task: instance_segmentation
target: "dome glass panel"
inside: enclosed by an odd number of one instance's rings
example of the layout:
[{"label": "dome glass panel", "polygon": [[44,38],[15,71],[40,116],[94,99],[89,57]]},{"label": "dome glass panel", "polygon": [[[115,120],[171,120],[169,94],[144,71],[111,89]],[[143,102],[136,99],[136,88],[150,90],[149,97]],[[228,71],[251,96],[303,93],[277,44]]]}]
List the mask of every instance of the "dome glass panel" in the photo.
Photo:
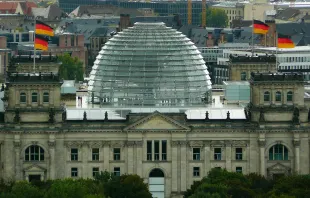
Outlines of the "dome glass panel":
[{"label": "dome glass panel", "polygon": [[109,40],[101,50],[98,55],[90,74],[89,89],[93,95],[101,104],[109,106],[192,106],[201,105],[210,102],[211,94],[211,83],[208,71],[202,56],[196,46],[184,35],[172,28],[166,27],[164,23],[135,23],[135,25],[119,33]]}]

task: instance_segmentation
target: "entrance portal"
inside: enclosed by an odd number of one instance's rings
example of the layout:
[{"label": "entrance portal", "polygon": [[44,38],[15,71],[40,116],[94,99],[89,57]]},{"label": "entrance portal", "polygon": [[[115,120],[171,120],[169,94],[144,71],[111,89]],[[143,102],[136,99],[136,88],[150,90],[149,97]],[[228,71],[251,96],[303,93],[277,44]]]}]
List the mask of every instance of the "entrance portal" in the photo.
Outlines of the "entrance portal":
[{"label": "entrance portal", "polygon": [[163,171],[157,168],[151,171],[149,175],[149,189],[151,193],[153,198],[164,198],[165,196],[165,188],[164,190],[165,182],[165,177]]},{"label": "entrance portal", "polygon": [[29,175],[29,182],[38,181],[42,180],[41,179],[41,175]]}]

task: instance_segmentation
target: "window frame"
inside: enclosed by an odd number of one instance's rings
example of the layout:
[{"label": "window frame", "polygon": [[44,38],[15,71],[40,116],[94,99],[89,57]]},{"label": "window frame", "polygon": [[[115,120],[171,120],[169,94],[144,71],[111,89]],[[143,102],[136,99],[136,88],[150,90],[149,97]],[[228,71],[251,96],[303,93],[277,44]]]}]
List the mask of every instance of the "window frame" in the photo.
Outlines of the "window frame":
[{"label": "window frame", "polygon": [[[195,147],[193,149],[192,147],[193,156],[193,160],[198,161],[202,160],[201,159],[201,148]],[[198,151],[199,149],[199,153]]]},{"label": "window frame", "polygon": [[45,155],[44,157],[45,152],[44,150],[41,146],[37,145],[32,145],[28,146],[25,150],[24,155],[24,160],[27,161],[35,161],[39,162],[40,161],[44,161],[45,159]]},{"label": "window frame", "polygon": [[121,176],[121,172],[120,167],[114,167],[113,172],[114,176]]},{"label": "window frame", "polygon": [[[237,147],[239,148],[235,148],[235,160],[243,160],[243,148]],[[240,151],[236,151],[238,150],[241,149],[241,153]]]},{"label": "window frame", "polygon": [[[121,159],[121,148],[113,148],[113,160],[116,161],[120,161]],[[116,152],[116,150],[119,150],[119,152]]]},{"label": "window frame", "polygon": [[247,76],[246,72],[241,72],[240,75],[240,80],[242,81],[246,81],[247,80]]},{"label": "window frame", "polygon": [[[287,102],[293,102],[293,92],[292,91],[288,91],[287,94]],[[289,99],[290,97],[290,101]]]},{"label": "window frame", "polygon": [[275,102],[281,102],[282,100],[282,93],[280,91],[276,91],[275,96]]},{"label": "window frame", "polygon": [[[214,160],[222,160],[222,148],[214,148]],[[216,150],[220,149],[220,152],[216,151]]]},{"label": "window frame", "polygon": [[281,144],[277,144],[273,145],[269,150],[268,152],[269,156],[268,154],[268,159],[272,161],[285,161],[289,160],[289,151],[287,147],[285,145]]},{"label": "window frame", "polygon": [[[263,96],[264,102],[270,102],[270,97],[271,99],[270,94],[270,92],[269,91],[265,91],[264,94],[264,98]],[[268,96],[268,101],[267,99]]]},{"label": "window frame", "polygon": [[[19,100],[21,101],[18,101],[22,104],[26,104],[27,102],[27,96],[26,92],[20,92],[19,97],[20,95]],[[23,96],[24,100],[23,102],[22,98]]]},{"label": "window frame", "polygon": [[[99,148],[92,148],[92,161],[100,161],[100,149]],[[95,149],[97,149],[95,150],[99,152],[95,152],[94,151]]]},{"label": "window frame", "polygon": [[243,173],[243,168],[241,167],[236,167],[236,173]]},{"label": "window frame", "polygon": [[78,177],[78,168],[76,167],[71,167],[71,177]]},{"label": "window frame", "polygon": [[200,177],[200,167],[193,167],[193,177]]},{"label": "window frame", "polygon": [[[43,103],[46,103],[44,104],[49,103],[49,92],[43,92]],[[47,98],[47,102],[46,100]]]},{"label": "window frame", "polygon": [[[78,161],[79,160],[79,156],[78,152],[79,154],[79,149],[77,148],[71,148],[70,153],[70,157],[71,161]],[[73,152],[73,150],[76,150],[76,152]]]},{"label": "window frame", "polygon": [[[34,103],[38,103],[38,95],[40,95],[36,92],[32,92],[31,95],[31,102]],[[34,99],[35,97],[35,101]]]},{"label": "window frame", "polygon": [[[94,177],[100,173],[100,171],[99,167],[93,167],[92,169],[92,173],[93,177]],[[96,170],[95,171],[95,169],[96,169]]]}]

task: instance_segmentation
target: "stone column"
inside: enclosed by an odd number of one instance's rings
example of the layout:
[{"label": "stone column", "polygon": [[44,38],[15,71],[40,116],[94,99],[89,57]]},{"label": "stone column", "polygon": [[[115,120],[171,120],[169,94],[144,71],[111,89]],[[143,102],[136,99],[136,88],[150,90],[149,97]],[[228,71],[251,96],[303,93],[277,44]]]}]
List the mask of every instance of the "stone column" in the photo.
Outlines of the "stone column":
[{"label": "stone column", "polygon": [[211,149],[210,147],[211,141],[205,141],[204,144],[204,176],[207,176],[208,173],[211,169]]},{"label": "stone column", "polygon": [[108,141],[104,141],[103,144],[103,155],[102,159],[105,161],[103,161],[104,167],[103,171],[107,170],[108,172],[112,171],[110,169],[110,159],[111,161],[110,156],[110,142]]},{"label": "stone column", "polygon": [[231,162],[232,159],[231,158],[232,149],[231,148],[232,144],[231,141],[225,141],[225,145],[226,149],[225,147],[226,161],[226,168],[228,171],[232,171]]},{"label": "stone column", "polygon": [[50,162],[49,160],[50,166],[50,172],[49,176],[50,178],[48,179],[53,179],[51,180],[55,179],[55,147],[56,143],[54,139],[54,141],[49,140],[51,141],[48,141],[49,150],[49,154],[50,158],[49,156]]},{"label": "stone column", "polygon": [[181,177],[179,177],[179,178],[181,182],[181,191],[186,191],[187,189],[187,185],[188,179],[187,175],[188,171],[187,164],[187,150],[188,146],[187,141],[180,141],[180,169],[178,170]]},{"label": "stone column", "polygon": [[293,144],[295,149],[295,173],[299,174],[300,172],[300,140],[293,140]]},{"label": "stone column", "polygon": [[127,173],[129,174],[133,174],[134,172],[134,146],[135,142],[133,141],[127,141],[127,145],[126,143],[127,147]]},{"label": "stone column", "polygon": [[179,185],[179,180],[180,180],[178,176],[178,150],[179,142],[177,141],[171,141],[171,167],[172,165],[171,172],[171,180],[172,192],[177,193],[175,192],[180,192]]},{"label": "stone column", "polygon": [[135,142],[136,148],[135,147],[136,151],[136,167],[135,165],[136,169],[135,172],[136,174],[141,176],[143,179],[143,167],[142,163],[143,159],[143,141],[137,141]]},{"label": "stone column", "polygon": [[20,157],[21,159],[20,154],[20,148],[21,144],[20,141],[14,141],[15,158],[15,178],[16,180],[20,180],[22,179],[21,176],[21,172]]},{"label": "stone column", "polygon": [[267,175],[264,173],[266,172],[265,167],[265,140],[260,140],[262,139],[258,140],[258,142],[260,150],[260,156],[259,160],[260,164],[260,174],[263,176]]}]

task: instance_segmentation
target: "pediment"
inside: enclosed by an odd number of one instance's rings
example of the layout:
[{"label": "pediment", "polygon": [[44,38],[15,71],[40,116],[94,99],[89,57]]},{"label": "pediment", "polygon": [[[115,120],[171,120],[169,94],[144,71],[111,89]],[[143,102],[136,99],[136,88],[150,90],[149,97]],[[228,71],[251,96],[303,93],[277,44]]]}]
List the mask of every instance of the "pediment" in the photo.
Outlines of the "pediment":
[{"label": "pediment", "polygon": [[275,172],[286,172],[290,170],[290,168],[280,163],[276,163],[276,164],[271,166],[271,167],[268,168],[268,171]]},{"label": "pediment", "polygon": [[33,164],[24,169],[25,172],[42,172],[46,171],[46,169],[36,164]]},{"label": "pediment", "polygon": [[191,129],[190,128],[165,115],[161,114],[161,113],[157,111],[147,116],[128,126],[124,128],[124,131],[148,130],[153,131],[151,130],[158,131],[170,130],[181,131],[188,131]]}]

